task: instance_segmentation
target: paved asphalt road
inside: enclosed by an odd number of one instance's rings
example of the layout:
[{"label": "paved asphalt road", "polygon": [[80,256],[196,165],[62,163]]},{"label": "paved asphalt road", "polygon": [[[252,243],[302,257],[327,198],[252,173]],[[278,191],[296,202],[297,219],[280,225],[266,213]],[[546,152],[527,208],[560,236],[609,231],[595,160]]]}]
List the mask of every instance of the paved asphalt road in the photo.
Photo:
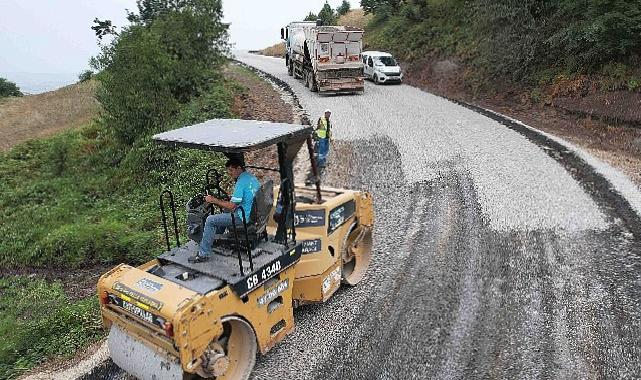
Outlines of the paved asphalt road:
[{"label": "paved asphalt road", "polygon": [[[297,331],[258,361],[254,379],[400,379],[551,378],[566,379],[641,378],[641,219],[626,199],[610,191],[610,185],[582,161],[549,140],[541,140],[471,110],[409,86],[376,86],[368,82],[363,96],[318,96],[287,75],[283,60],[239,53],[237,59],[287,82],[314,121],[327,107],[333,111],[334,135],[349,152],[331,157],[330,184],[366,189],[374,193],[376,216],[374,259],[365,280],[356,288],[341,290],[328,304],[302,307],[295,312]],[[333,179],[348,170],[350,183]]]}]

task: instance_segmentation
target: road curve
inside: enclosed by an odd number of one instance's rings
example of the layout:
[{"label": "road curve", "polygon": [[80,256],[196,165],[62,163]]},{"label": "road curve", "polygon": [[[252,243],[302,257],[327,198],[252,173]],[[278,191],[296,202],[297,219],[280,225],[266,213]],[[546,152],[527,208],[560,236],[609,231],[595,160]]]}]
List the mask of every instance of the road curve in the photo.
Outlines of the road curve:
[{"label": "road curve", "polygon": [[625,198],[614,193],[601,175],[554,141],[493,118],[410,86],[377,86],[367,82],[365,94],[353,96],[318,96],[287,75],[283,60],[238,52],[237,59],[278,78],[289,85],[313,121],[327,108],[332,110],[335,137],[351,145],[349,157],[333,157],[333,172],[348,170],[350,186],[373,191],[377,216],[374,261],[365,281],[359,287],[343,291],[327,304],[296,310],[297,332],[258,363],[254,378],[328,379],[609,378],[640,378],[641,372],[641,242],[638,204],[627,200],[639,196],[637,188],[627,192]]},{"label": "road curve", "polygon": [[[295,311],[296,331],[257,362],[253,379],[416,379],[535,378],[586,379],[641,378],[641,227],[639,191],[624,178],[625,196],[613,190],[621,184],[611,184],[586,161],[597,162],[583,153],[574,154],[556,141],[507,120],[486,115],[409,86],[376,86],[368,82],[363,96],[318,96],[287,75],[283,60],[238,52],[237,59],[277,78],[289,86],[313,121],[327,108],[333,111],[334,135],[343,148],[330,158],[329,185],[366,189],[373,193],[376,213],[373,261],[364,281],[355,288],[342,289],[326,304],[301,307]],[[109,363],[92,374],[111,379],[123,378]]]}]

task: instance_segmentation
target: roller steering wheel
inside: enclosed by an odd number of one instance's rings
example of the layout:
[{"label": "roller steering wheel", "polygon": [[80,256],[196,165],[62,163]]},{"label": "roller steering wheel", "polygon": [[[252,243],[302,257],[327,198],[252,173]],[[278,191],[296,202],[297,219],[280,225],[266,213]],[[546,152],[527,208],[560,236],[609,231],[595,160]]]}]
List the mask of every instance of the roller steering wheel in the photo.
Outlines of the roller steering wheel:
[{"label": "roller steering wheel", "polygon": [[[221,184],[222,177],[217,170],[212,168],[207,171],[206,176],[206,183],[204,187],[204,195],[210,195],[214,196],[219,199],[227,201],[230,199],[229,195],[222,189]],[[215,182],[211,182],[211,176],[212,172],[214,175]]]},{"label": "roller steering wheel", "polygon": [[217,184],[209,184],[204,187],[204,194],[206,195],[210,195],[214,196],[219,199],[224,200],[229,200],[230,198],[228,194]]}]

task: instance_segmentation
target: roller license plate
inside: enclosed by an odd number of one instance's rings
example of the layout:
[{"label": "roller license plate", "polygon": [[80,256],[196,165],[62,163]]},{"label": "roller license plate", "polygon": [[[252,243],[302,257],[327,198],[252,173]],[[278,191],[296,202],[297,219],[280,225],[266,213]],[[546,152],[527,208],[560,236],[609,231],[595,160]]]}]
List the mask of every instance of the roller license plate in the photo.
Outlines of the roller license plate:
[{"label": "roller license plate", "polygon": [[142,307],[132,303],[124,300],[116,296],[111,296],[112,302],[116,305],[133,315],[146,322],[162,328],[164,324],[164,320],[144,308],[145,305]]}]

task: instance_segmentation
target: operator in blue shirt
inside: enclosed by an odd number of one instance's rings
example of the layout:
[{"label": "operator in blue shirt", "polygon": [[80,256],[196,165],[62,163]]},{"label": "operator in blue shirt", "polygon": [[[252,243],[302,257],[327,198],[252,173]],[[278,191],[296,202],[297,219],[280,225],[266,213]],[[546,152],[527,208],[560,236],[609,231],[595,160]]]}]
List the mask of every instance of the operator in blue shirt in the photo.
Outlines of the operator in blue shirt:
[{"label": "operator in blue shirt", "polygon": [[225,166],[230,177],[236,181],[234,191],[229,201],[222,200],[210,195],[205,197],[205,201],[229,211],[223,213],[207,216],[203,231],[203,236],[200,245],[200,250],[197,254],[189,258],[189,262],[200,262],[207,261],[211,255],[212,251],[215,234],[224,234],[225,228],[233,226],[231,212],[235,214],[236,225],[241,226],[243,222],[242,215],[239,206],[243,208],[246,218],[250,216],[255,195],[260,188],[260,183],[254,175],[246,171],[244,164],[239,158],[231,158],[226,162]]}]

